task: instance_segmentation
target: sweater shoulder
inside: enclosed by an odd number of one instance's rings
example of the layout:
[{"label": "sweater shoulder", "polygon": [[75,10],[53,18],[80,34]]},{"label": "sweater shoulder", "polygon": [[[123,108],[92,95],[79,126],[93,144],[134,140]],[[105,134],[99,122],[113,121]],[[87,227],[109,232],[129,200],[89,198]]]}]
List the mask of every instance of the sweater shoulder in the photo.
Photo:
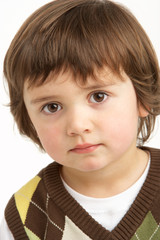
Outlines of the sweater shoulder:
[{"label": "sweater shoulder", "polygon": [[[40,216],[43,220],[46,212],[46,203],[48,200],[49,195],[48,194],[45,185],[44,181],[45,183],[44,177],[46,169],[50,168],[50,165],[54,165],[55,164],[51,164],[46,167],[47,168],[42,169],[39,173],[30,180],[15,193],[14,194],[9,201],[6,207],[5,212],[5,218],[7,222],[9,228],[13,235],[15,239],[19,239],[20,236],[22,237],[20,239],[25,239],[23,240],[29,239],[28,236],[33,235],[33,232],[31,232],[29,226],[33,224],[32,221],[36,222],[37,225],[37,219],[40,219]],[[32,214],[33,211],[33,216]]]},{"label": "sweater shoulder", "polygon": [[[26,232],[25,226],[25,222],[27,215],[28,210],[30,205],[31,200],[34,194],[41,179],[38,175],[37,175],[16,192],[11,198],[8,203],[5,210],[5,217],[9,228],[13,235],[15,239],[19,239],[19,235],[20,236],[25,240],[29,239]],[[18,228],[18,233],[17,231]]]}]

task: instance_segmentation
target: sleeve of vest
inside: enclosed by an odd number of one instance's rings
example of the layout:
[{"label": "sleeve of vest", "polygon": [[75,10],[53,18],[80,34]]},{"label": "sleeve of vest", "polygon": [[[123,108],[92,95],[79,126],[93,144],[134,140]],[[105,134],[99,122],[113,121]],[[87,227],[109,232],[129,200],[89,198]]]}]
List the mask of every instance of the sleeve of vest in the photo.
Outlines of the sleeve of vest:
[{"label": "sleeve of vest", "polygon": [[3,218],[0,224],[0,239],[5,240],[14,240],[13,236],[10,230],[9,229],[7,224],[5,218]]},{"label": "sleeve of vest", "polygon": [[16,207],[15,199],[13,195],[12,197],[8,203],[5,210],[5,218],[9,228],[13,235],[15,240],[29,240],[29,239],[26,233],[22,222],[18,211]]}]

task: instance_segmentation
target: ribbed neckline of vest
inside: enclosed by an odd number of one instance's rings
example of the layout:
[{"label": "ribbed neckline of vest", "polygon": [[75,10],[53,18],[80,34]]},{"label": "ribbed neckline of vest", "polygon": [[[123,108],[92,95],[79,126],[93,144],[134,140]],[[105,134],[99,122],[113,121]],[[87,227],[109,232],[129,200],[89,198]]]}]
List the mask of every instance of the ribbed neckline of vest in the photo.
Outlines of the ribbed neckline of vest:
[{"label": "ribbed neckline of vest", "polygon": [[152,203],[160,186],[160,150],[147,147],[142,147],[142,149],[150,152],[151,156],[151,163],[149,171],[146,180],[132,205],[128,211],[119,223],[111,232],[107,230],[94,220],[66,190],[63,184],[59,173],[60,165],[55,162],[49,165],[43,172],[45,184],[48,192],[50,196],[57,205],[63,211],[65,215],[69,217],[82,231],[92,239],[97,240],[101,239],[102,240],[129,240],[133,236],[137,229],[140,225],[148,212],[151,208]]}]

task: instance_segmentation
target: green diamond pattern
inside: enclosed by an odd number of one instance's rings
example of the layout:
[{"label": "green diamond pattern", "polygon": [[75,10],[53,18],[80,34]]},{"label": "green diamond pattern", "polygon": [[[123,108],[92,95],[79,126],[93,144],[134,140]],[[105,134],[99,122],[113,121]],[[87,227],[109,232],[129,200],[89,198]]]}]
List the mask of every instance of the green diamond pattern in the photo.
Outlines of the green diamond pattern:
[{"label": "green diamond pattern", "polygon": [[131,239],[132,240],[156,240],[160,239],[160,225],[158,225],[153,216],[151,212],[148,212],[148,213],[145,218],[141,225],[138,229],[134,235]]},{"label": "green diamond pattern", "polygon": [[24,227],[26,232],[29,239],[30,240],[40,240],[40,238],[34,234],[31,230],[26,227]]}]

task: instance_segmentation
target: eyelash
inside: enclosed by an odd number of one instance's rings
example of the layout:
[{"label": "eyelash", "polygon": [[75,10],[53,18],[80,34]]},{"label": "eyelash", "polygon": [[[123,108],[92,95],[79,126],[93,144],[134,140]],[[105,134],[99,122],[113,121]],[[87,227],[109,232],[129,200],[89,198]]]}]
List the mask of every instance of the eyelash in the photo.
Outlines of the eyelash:
[{"label": "eyelash", "polygon": [[[60,104],[56,103],[52,102],[54,103],[49,103],[44,105],[42,108],[41,112],[45,112],[47,114],[52,114],[56,113],[56,112],[61,110],[62,108]],[[55,107],[56,105],[57,109],[57,110],[53,112],[51,111],[49,111],[49,107],[53,107],[54,106]]]},{"label": "eyelash", "polygon": [[[98,92],[91,93],[89,97],[90,102],[95,104],[98,103],[96,104],[101,104],[103,102],[107,99],[108,95],[107,93],[100,91],[96,91]],[[50,103],[46,104],[42,107],[41,112],[45,112],[47,114],[53,114],[61,110],[62,108],[62,106],[58,103],[52,102],[54,103]],[[49,110],[49,107],[53,107],[53,106],[57,108],[57,110],[52,112],[52,111]],[[101,101],[95,101],[97,100],[93,99],[92,98],[96,96],[97,95],[100,100]],[[102,97],[103,99],[101,100],[100,98]],[[92,99],[92,101],[90,100]]]},{"label": "eyelash", "polygon": [[[90,95],[90,99],[96,95],[97,93],[97,97],[99,94],[99,98],[101,101],[94,101],[91,103],[101,103],[105,101],[108,96],[108,94],[104,92],[100,91],[96,91],[98,92],[95,92]],[[100,98],[103,97],[102,101],[101,99]],[[101,96],[100,97],[100,95],[101,95]]]}]

